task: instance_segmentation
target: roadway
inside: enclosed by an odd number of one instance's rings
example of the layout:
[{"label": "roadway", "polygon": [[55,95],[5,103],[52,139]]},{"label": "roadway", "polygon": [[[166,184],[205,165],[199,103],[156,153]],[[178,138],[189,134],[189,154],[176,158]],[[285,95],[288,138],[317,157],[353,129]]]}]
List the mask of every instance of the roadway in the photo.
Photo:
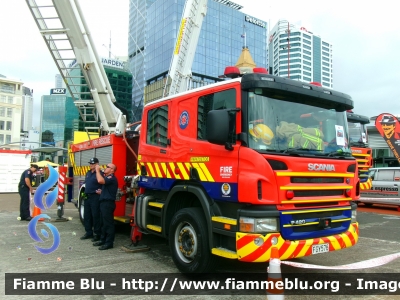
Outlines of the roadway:
[{"label": "roadway", "polygon": [[[28,222],[18,221],[19,209],[19,194],[0,194],[0,251],[1,255],[0,266],[0,298],[15,299],[37,299],[39,296],[5,296],[5,273],[156,273],[178,273],[171,259],[169,248],[165,240],[150,236],[145,236],[145,242],[150,248],[149,252],[130,253],[124,252],[121,247],[130,244],[129,235],[129,227],[122,225],[117,226],[115,248],[105,251],[100,251],[88,240],[83,241],[78,238],[84,234],[83,226],[80,222],[78,213],[73,204],[67,203],[64,216],[71,220],[64,222],[54,222],[56,211],[53,207],[46,212],[54,220],[50,223],[56,227],[60,234],[61,240],[59,248],[52,253],[45,255],[38,252],[34,247],[37,243],[32,240],[27,230]],[[327,266],[338,266],[362,261],[399,252],[400,246],[400,213],[394,207],[374,207],[368,208],[360,204],[358,211],[358,219],[360,226],[360,239],[356,246],[336,252],[320,254],[294,260],[301,263]],[[385,265],[353,271],[338,271],[320,270],[314,271],[282,265],[282,273],[302,273],[306,272],[323,273],[341,272],[374,273],[397,273],[400,268],[400,258]],[[266,272],[268,263],[251,264],[223,259],[217,267],[217,273],[251,273]],[[368,295],[358,296],[295,296],[287,295],[284,299],[400,299],[399,292],[395,295],[385,296]],[[79,299],[151,299],[155,297],[161,299],[187,299],[188,296],[118,296],[102,295],[99,291],[90,296],[79,296]],[[193,299],[265,299],[265,296],[247,296],[230,294],[222,296],[202,295],[189,296]],[[54,296],[40,296],[40,299],[57,299],[77,297],[73,296]],[[396,274],[397,281],[400,277]]]}]

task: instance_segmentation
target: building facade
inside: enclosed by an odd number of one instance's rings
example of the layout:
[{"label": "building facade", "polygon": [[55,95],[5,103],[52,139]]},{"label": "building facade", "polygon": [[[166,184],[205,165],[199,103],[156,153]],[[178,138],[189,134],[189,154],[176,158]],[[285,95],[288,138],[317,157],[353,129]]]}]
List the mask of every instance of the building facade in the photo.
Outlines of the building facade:
[{"label": "building facade", "polygon": [[[134,0],[130,2],[129,42],[128,46],[129,64],[133,77],[133,86],[132,95],[133,101],[134,119],[138,121],[141,117],[141,110],[143,106],[144,87],[164,79],[168,73],[184,6],[186,0],[150,0],[146,1]],[[253,56],[255,63],[260,67],[268,67],[267,30],[267,22],[255,18],[240,11],[243,7],[229,0],[209,0],[206,17],[203,22],[192,68],[192,73],[195,80],[201,81],[205,84],[217,81],[219,75],[223,74],[225,67],[235,64],[244,46],[248,47]]]},{"label": "building facade", "polygon": [[22,106],[21,127],[21,131],[25,131],[24,132],[28,131],[32,129],[33,115],[33,101],[34,101],[32,92],[30,88],[23,86],[22,102]]},{"label": "building facade", "polygon": [[296,80],[307,82],[317,82],[328,88],[333,88],[333,62],[332,64],[333,49],[332,44],[311,32],[304,27],[299,27],[286,20],[279,20],[269,34],[269,70],[271,74]]},{"label": "building facade", "polygon": [[64,143],[64,148],[66,148],[66,143],[73,140],[74,125],[79,118],[79,114],[71,97],[64,94],[54,94],[50,95],[44,95],[41,99],[41,108],[42,116],[40,124],[41,139],[40,143],[55,147],[56,142],[63,141]]},{"label": "building facade", "polygon": [[61,75],[60,74],[56,74],[55,77],[55,88],[64,88],[66,87],[63,79]]},{"label": "building facade", "polygon": [[34,129],[30,129],[30,130],[22,132],[21,135],[21,150],[33,150],[33,149],[41,147],[40,144],[40,133],[39,131]]},{"label": "building facade", "polygon": [[123,112],[126,116],[128,123],[132,121],[132,81],[132,75],[128,67],[127,57],[122,58],[101,58],[102,63],[106,74],[112,88],[118,106]]},{"label": "building facade", "polygon": [[[114,59],[101,57],[100,59],[116,100],[116,105],[126,116],[129,123],[132,118],[132,75],[127,66],[127,58]],[[81,71],[79,67],[76,67],[76,62],[68,67],[73,68],[70,72],[72,82],[70,82],[73,86],[73,92],[82,100],[91,100],[92,96]],[[87,122],[80,117],[76,121],[74,126],[75,130],[84,131],[86,127],[99,128],[100,123],[96,121],[96,118],[91,118],[87,116],[86,118]],[[70,96],[69,89],[66,94]],[[98,129],[96,129],[97,133]]]},{"label": "building facade", "polygon": [[[8,149],[20,149],[20,144],[19,146],[20,138],[22,111],[23,83],[19,80],[6,78],[4,75],[0,75],[0,147]],[[16,143],[14,144],[8,145],[11,143]]]}]

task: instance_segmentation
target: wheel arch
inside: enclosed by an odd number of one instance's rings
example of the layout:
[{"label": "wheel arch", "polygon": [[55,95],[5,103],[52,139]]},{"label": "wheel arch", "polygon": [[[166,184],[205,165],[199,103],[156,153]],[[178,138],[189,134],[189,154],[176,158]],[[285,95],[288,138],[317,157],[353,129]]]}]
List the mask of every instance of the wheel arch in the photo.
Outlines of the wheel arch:
[{"label": "wheel arch", "polygon": [[185,185],[179,185],[174,186],[169,193],[165,203],[165,207],[163,211],[163,221],[162,228],[166,228],[163,231],[165,238],[168,238],[169,228],[172,219],[175,213],[183,208],[198,207],[202,208],[203,213],[206,220],[209,244],[212,249],[213,245],[212,225],[211,218],[213,214],[214,201],[208,196],[201,186]]}]

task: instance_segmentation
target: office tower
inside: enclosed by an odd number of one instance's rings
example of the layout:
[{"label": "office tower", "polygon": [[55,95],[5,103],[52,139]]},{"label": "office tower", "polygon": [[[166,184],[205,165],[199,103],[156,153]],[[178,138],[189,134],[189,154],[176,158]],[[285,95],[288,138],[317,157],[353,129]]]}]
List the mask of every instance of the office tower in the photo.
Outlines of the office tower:
[{"label": "office tower", "polygon": [[44,95],[41,99],[41,108],[42,116],[40,124],[41,139],[41,143],[51,146],[55,146],[56,142],[64,141],[64,147],[67,148],[67,142],[73,140],[74,125],[79,116],[78,110],[77,110],[71,97],[65,94],[54,94],[50,95]]},{"label": "office tower", "polygon": [[61,75],[60,74],[56,74],[55,77],[55,88],[64,88],[66,87]]},{"label": "office tower", "polygon": [[319,36],[308,30],[304,27],[300,27],[293,24],[286,20],[279,20],[270,32],[269,41],[269,69],[271,74],[296,80],[307,82],[316,82],[321,83],[323,87],[333,88],[333,79],[332,48],[332,44]]},{"label": "office tower", "polygon": [[[134,119],[138,121],[141,117],[141,110],[143,106],[145,85],[149,85],[166,78],[169,68],[179,26],[180,26],[185,0],[130,0],[129,42],[128,47],[129,64],[133,77],[133,87],[132,91]],[[267,46],[267,22],[255,18],[241,12],[242,6],[228,0],[208,0],[207,14],[203,22],[192,69],[193,78],[205,84],[218,81],[226,66],[234,65],[241,53],[243,47],[247,46],[252,54],[255,62],[260,67],[267,67],[268,63]]]},{"label": "office tower", "polygon": [[[132,118],[132,75],[127,66],[127,58],[118,58],[114,59],[101,57],[100,59],[116,100],[116,105],[126,116],[128,122],[130,122]],[[82,100],[88,100],[92,99],[92,96],[80,69],[76,62],[74,62],[68,67],[71,68],[70,75],[72,76],[70,84],[72,84],[72,91]],[[75,130],[83,131],[87,128],[93,128],[89,130],[98,132],[100,122],[96,120],[99,118],[91,117],[94,113],[90,110],[85,117],[86,121],[80,117],[75,124]],[[66,95],[70,95],[69,90]]]},{"label": "office tower", "polygon": [[22,100],[22,104],[21,125],[21,131],[28,131],[32,129],[33,111],[33,100],[34,102],[32,91],[30,88],[23,86]]}]

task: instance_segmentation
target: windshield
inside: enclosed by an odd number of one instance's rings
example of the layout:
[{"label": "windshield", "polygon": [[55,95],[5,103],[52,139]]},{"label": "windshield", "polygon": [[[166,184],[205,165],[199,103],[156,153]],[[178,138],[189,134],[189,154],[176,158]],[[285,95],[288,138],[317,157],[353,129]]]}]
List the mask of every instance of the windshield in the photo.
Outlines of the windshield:
[{"label": "windshield", "polygon": [[367,137],[367,131],[366,126],[365,124],[348,122],[350,141],[350,146],[366,146],[368,142]]},{"label": "windshield", "polygon": [[259,91],[256,95],[254,92],[248,92],[248,117],[249,147],[259,151],[270,151],[282,153],[299,153],[325,156],[330,155],[335,156],[339,154],[342,156],[351,156],[351,152],[349,148],[348,141],[349,136],[348,131],[346,113],[300,103],[283,101],[259,95],[263,91]]}]

